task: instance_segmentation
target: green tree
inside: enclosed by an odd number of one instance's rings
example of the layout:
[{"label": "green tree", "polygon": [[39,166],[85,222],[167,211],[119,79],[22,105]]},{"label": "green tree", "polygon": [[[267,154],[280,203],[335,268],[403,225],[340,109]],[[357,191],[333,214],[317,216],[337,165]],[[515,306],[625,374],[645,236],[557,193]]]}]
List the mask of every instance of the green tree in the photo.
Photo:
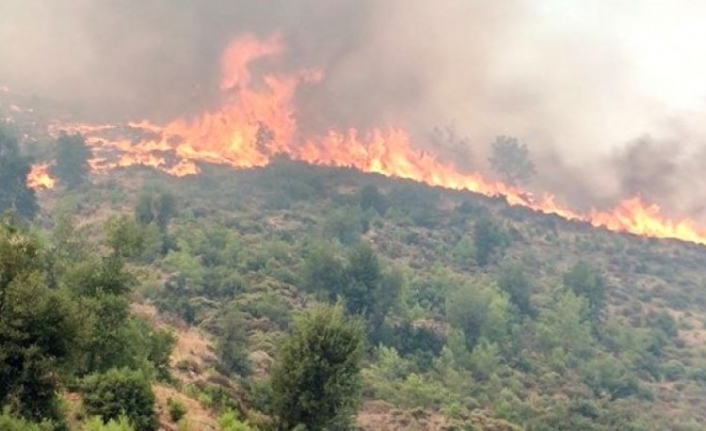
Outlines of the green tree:
[{"label": "green tree", "polygon": [[315,431],[326,429],[332,426],[342,426],[349,423],[357,407],[361,385],[360,371],[364,350],[364,337],[365,331],[363,322],[355,318],[347,318],[341,303],[334,306],[318,306],[311,310],[308,315],[297,320],[292,333],[283,345],[281,355],[272,372],[273,400],[274,411],[281,429],[289,430],[302,425],[308,430]]},{"label": "green tree", "polygon": [[0,404],[10,404],[15,412],[24,417],[36,420],[47,419],[58,419],[60,415],[56,398],[57,381],[54,374],[60,368],[71,363],[79,330],[77,322],[72,317],[80,315],[74,303],[70,301],[66,292],[48,288],[43,272],[44,262],[44,253],[37,240],[10,223],[4,221],[0,226]]},{"label": "green tree", "polygon": [[347,282],[347,276],[344,262],[336,257],[334,248],[330,244],[321,242],[313,245],[309,249],[306,256],[303,271],[303,281],[304,289],[315,292],[330,301],[336,301],[337,297],[342,294]]},{"label": "green tree", "polygon": [[27,184],[27,177],[30,171],[30,165],[27,159],[21,156],[17,140],[0,128],[0,186],[0,214],[12,210],[16,211],[20,216],[28,220],[33,219],[39,209],[34,191]]},{"label": "green tree", "polygon": [[580,261],[572,267],[570,271],[564,275],[564,285],[567,289],[571,289],[574,293],[588,299],[588,312],[591,318],[595,320],[600,314],[605,305],[606,293],[606,284],[601,274],[586,262]]},{"label": "green tree", "polygon": [[384,216],[389,208],[390,204],[386,196],[379,191],[378,187],[372,184],[369,184],[362,188],[360,195],[360,205],[362,210],[374,209],[379,215]]},{"label": "green tree", "polygon": [[81,390],[83,397],[83,404],[87,414],[101,417],[106,424],[111,420],[118,420],[123,415],[128,418],[137,431],[149,431],[156,430],[159,424],[154,408],[155,398],[150,382],[142,372],[125,369],[111,369],[105,373],[90,375],[83,380]]},{"label": "green tree", "polygon": [[489,264],[494,256],[503,252],[510,245],[512,240],[510,235],[505,228],[492,218],[488,216],[484,216],[475,222],[474,227],[474,245],[476,256],[476,262],[481,266],[485,266]]},{"label": "green tree", "polygon": [[71,135],[62,132],[56,143],[56,163],[53,172],[62,183],[69,189],[73,189],[85,183],[90,169],[88,162],[91,153],[87,145],[83,136],[79,134]]},{"label": "green tree", "polygon": [[539,346],[542,351],[549,355],[554,349],[559,349],[563,353],[575,357],[579,357],[591,351],[593,342],[590,325],[587,319],[587,301],[583,298],[570,291],[561,291],[555,293],[552,303],[539,312],[536,330]]},{"label": "green tree", "polygon": [[485,337],[490,342],[501,342],[506,337],[510,322],[509,305],[508,299],[493,285],[484,286],[476,284],[467,284],[449,293],[446,299],[446,315],[449,322],[453,327],[461,330],[465,337],[466,345],[469,350],[473,349],[481,337]]},{"label": "green tree", "polygon": [[522,267],[516,264],[505,265],[500,269],[500,273],[498,277],[498,286],[509,295],[510,300],[517,310],[522,316],[531,316],[535,313],[530,300],[531,296],[532,286]]},{"label": "green tree", "polygon": [[492,144],[492,154],[489,161],[493,170],[500,175],[502,180],[509,185],[516,186],[527,183],[535,174],[535,167],[529,155],[529,150],[525,144],[520,144],[516,138],[505,136],[498,136]]},{"label": "green tree", "polygon": [[226,373],[236,373],[242,375],[246,375],[250,373],[250,366],[248,358],[248,348],[247,321],[243,313],[234,306],[228,306],[225,311],[218,320],[217,325],[218,335],[217,333],[216,353],[220,361],[222,371]]},{"label": "green tree", "polygon": [[342,293],[345,300],[347,309],[350,314],[359,314],[369,316],[374,313],[375,299],[376,293],[380,288],[380,284],[382,280],[382,266],[374,250],[368,244],[361,244],[353,249],[348,258],[347,271],[347,283]]},{"label": "green tree", "polygon": [[154,223],[159,227],[159,231],[166,234],[169,222],[178,214],[178,207],[176,198],[173,194],[166,192],[161,192],[157,193],[151,192],[143,192],[139,198],[135,208],[135,219],[141,224],[148,225],[146,224]]},{"label": "green tree", "polygon": [[345,206],[332,211],[328,215],[324,222],[324,233],[329,236],[338,239],[342,245],[353,245],[359,241],[362,230],[362,223],[360,209],[356,207],[349,206]]}]

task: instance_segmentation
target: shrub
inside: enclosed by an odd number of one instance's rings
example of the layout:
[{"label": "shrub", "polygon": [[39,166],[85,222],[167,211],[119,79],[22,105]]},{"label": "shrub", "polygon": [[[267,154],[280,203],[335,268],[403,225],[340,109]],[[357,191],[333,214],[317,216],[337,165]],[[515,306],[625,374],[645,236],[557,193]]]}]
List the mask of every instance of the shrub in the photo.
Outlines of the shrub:
[{"label": "shrub", "polygon": [[247,422],[243,422],[239,420],[236,414],[231,410],[229,410],[220,416],[218,421],[221,431],[253,431],[253,429]]},{"label": "shrub", "polygon": [[178,422],[187,414],[187,410],[186,406],[179,400],[175,400],[170,397],[167,401],[167,407],[170,418],[173,422]]},{"label": "shrub", "polygon": [[81,431],[134,431],[135,429],[130,423],[126,416],[121,416],[117,419],[112,419],[106,423],[99,417],[94,417],[88,420],[82,427]]},{"label": "shrub", "polygon": [[363,322],[346,316],[342,305],[334,306],[318,306],[307,317],[297,321],[292,334],[283,346],[282,355],[272,372],[273,400],[274,412],[283,428],[290,429],[303,424],[309,429],[323,429],[347,424],[356,408],[361,384],[360,372],[364,349],[365,330]]},{"label": "shrub", "polygon": [[5,409],[0,415],[0,430],[5,431],[50,431],[55,429],[51,422],[44,422],[40,424],[36,424],[22,418],[18,418],[11,415],[8,409]]},{"label": "shrub", "polygon": [[154,409],[155,397],[152,391],[150,383],[143,373],[126,369],[112,369],[104,373],[90,375],[83,380],[81,391],[84,398],[83,403],[87,414],[102,417],[105,423],[124,415],[128,418],[137,431],[148,431],[157,430],[158,422]]}]

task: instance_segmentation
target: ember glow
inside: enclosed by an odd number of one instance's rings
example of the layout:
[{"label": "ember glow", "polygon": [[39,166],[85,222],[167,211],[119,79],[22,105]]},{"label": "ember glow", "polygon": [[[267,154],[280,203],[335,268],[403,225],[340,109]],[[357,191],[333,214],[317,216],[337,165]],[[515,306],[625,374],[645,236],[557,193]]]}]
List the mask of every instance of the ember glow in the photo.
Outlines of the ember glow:
[{"label": "ember glow", "polygon": [[[407,132],[399,126],[387,126],[366,131],[350,130],[332,130],[320,136],[302,136],[299,132],[293,99],[299,86],[316,85],[323,77],[322,70],[299,70],[292,73],[268,73],[261,76],[253,76],[249,66],[256,60],[276,64],[284,49],[278,39],[261,40],[247,36],[232,44],[223,55],[221,88],[224,101],[219,108],[190,119],[178,119],[161,126],[146,121],[131,123],[126,126],[54,125],[54,129],[84,134],[95,155],[90,164],[95,172],[136,165],[149,166],[176,176],[199,174],[198,162],[205,162],[243,168],[266,166],[276,154],[285,154],[294,159],[318,165],[350,167],[366,172],[413,180],[435,186],[475,192],[488,196],[504,196],[510,205],[519,205],[547,214],[554,214],[567,219],[588,222],[597,227],[658,238],[674,238],[706,245],[706,230],[698,228],[693,221],[672,221],[663,217],[658,206],[648,204],[637,198],[626,200],[613,209],[580,214],[560,204],[549,193],[538,200],[518,189],[499,182],[489,181],[479,174],[465,172],[429,153],[416,149]],[[46,164],[35,168],[30,176],[33,186],[53,187],[53,181],[46,174]],[[139,131],[132,137],[130,131]]]}]

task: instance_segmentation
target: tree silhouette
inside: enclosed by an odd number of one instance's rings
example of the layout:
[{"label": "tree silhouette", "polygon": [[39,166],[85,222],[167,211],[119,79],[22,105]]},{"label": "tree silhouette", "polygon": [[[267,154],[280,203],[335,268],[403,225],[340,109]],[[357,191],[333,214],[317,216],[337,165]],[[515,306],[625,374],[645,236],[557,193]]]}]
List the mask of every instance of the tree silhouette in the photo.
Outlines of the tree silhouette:
[{"label": "tree silhouette", "polygon": [[27,159],[21,156],[17,140],[0,128],[0,213],[8,211],[15,211],[22,217],[29,220],[33,219],[38,210],[35,193],[27,184],[27,177],[30,171],[30,165]]},{"label": "tree silhouette", "polygon": [[88,163],[88,159],[91,153],[86,145],[85,140],[80,134],[72,135],[68,135],[62,132],[57,141],[56,165],[53,171],[58,178],[60,182],[70,189],[74,189],[84,183],[90,168]]},{"label": "tree silhouette", "polygon": [[274,397],[274,412],[278,419],[279,429],[288,430],[303,426],[307,430],[314,431],[342,427],[349,422],[356,409],[361,385],[360,372],[364,349],[364,324],[360,319],[347,317],[341,304],[333,306],[322,305],[315,308],[305,317],[296,322],[293,332],[284,344],[280,358],[273,371],[272,382]]},{"label": "tree silhouette", "polygon": [[512,186],[516,186],[527,183],[535,175],[535,167],[529,156],[529,150],[525,144],[520,144],[516,138],[504,136],[499,136],[492,144],[492,154],[489,159],[492,169],[498,173],[503,181]]}]

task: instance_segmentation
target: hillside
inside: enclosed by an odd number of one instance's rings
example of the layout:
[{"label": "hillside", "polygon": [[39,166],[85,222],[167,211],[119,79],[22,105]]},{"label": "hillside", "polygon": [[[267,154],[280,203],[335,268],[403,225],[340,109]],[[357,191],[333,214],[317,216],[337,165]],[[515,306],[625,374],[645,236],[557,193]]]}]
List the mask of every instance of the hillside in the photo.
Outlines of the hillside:
[{"label": "hillside", "polygon": [[93,185],[70,191],[59,189],[40,192],[41,226],[50,231],[61,214],[71,213],[91,236],[106,219],[117,214],[134,214],[139,201],[166,194],[174,196],[178,212],[168,225],[168,237],[151,236],[152,245],[132,264],[142,268],[140,284],[133,293],[134,308],[180,336],[171,362],[179,384],[158,388],[158,396],[183,397],[193,418],[190,430],[214,426],[225,396],[254,425],[268,422],[268,373],[294,317],[317,300],[332,301],[338,289],[322,281],[349,263],[350,255],[368,243],[380,263],[380,296],[366,306],[385,309],[371,318],[364,370],[363,402],[356,422],[365,429],[694,430],[706,428],[706,348],[705,248],[688,243],[615,233],[512,206],[496,199],[341,169],[314,167],[282,158],[262,169],[234,170],[205,165],[201,175],[175,178],[147,169],[131,168],[93,177]]}]

